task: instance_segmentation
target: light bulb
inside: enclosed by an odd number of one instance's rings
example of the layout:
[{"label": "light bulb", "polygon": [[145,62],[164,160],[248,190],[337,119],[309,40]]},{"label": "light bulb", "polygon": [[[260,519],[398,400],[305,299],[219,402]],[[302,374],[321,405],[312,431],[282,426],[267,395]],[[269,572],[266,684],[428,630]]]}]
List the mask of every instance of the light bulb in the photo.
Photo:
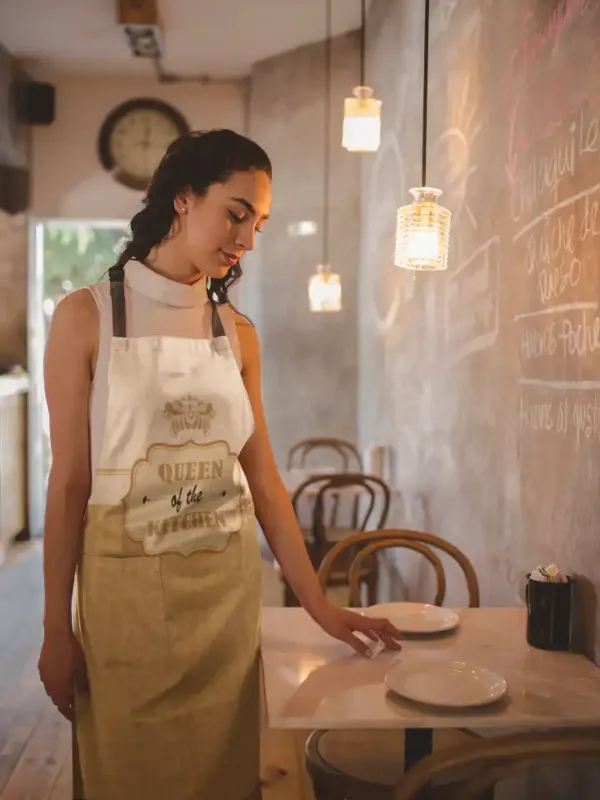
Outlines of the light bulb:
[{"label": "light bulb", "polygon": [[326,265],[318,265],[316,273],[311,276],[308,283],[309,304],[311,312],[333,312],[341,310],[342,306],[342,291],[340,274],[331,273]]},{"label": "light bulb", "polygon": [[412,204],[399,208],[397,214],[396,244],[394,262],[396,266],[415,271],[427,271],[446,270],[448,263],[449,236],[451,219],[451,213],[436,202],[442,191],[428,187],[422,187],[410,190],[414,198]]},{"label": "light bulb", "polygon": [[372,88],[365,86],[356,86],[353,91],[354,96],[345,99],[342,144],[345,149],[352,152],[374,152],[379,148],[381,135],[381,109],[382,101],[374,98]]}]

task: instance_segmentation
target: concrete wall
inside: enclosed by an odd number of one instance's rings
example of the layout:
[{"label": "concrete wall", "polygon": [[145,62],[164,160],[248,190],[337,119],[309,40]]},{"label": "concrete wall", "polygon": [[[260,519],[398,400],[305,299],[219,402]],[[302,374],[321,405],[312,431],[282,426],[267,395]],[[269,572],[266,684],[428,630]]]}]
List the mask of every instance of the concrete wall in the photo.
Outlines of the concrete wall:
[{"label": "concrete wall", "polygon": [[[343,311],[318,315],[309,311],[307,290],[309,278],[322,258],[323,246],[324,76],[324,47],[321,42],[257,64],[252,74],[248,132],[269,152],[274,167],[272,216],[253,254],[246,259],[246,272],[239,294],[239,305],[251,316],[258,329],[262,345],[265,407],[276,456],[282,464],[291,445],[307,436],[329,435],[356,440],[357,334],[357,281],[360,241],[360,157],[341,148],[343,101],[358,79],[358,39],[353,33],[333,40],[330,131],[330,161],[331,165],[329,242],[331,269],[341,274],[343,285]],[[305,219],[317,222],[318,230],[313,236],[290,236],[289,226]]]}]

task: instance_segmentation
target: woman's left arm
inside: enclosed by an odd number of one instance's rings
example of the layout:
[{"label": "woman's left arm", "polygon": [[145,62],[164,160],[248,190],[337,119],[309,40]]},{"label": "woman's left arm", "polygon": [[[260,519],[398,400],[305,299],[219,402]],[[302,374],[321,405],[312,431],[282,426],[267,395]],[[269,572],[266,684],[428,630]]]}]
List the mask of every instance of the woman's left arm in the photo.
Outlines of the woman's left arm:
[{"label": "woman's left arm", "polygon": [[399,649],[400,632],[387,620],[371,618],[331,605],[326,599],[309,558],[301,531],[287,491],[281,479],[271,447],[263,409],[260,353],[258,339],[255,328],[236,315],[236,323],[242,355],[242,375],[254,415],[255,429],[239,456],[240,463],[247,477],[254,503],[256,515],[270,547],[292,590],[302,605],[315,621],[330,635],[345,642],[361,654],[369,656],[372,652],[355,633],[360,632],[374,641],[380,639],[390,648]]}]

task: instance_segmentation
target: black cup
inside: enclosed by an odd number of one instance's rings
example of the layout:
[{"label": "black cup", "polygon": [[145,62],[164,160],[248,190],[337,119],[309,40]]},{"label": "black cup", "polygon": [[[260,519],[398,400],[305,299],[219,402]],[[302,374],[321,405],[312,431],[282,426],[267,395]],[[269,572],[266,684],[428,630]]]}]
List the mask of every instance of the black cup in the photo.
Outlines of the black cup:
[{"label": "black cup", "polygon": [[554,583],[531,580],[528,574],[526,587],[527,625],[526,639],[529,645],[539,649],[559,651],[566,651],[570,649],[571,633],[572,581],[570,577],[563,583]]}]

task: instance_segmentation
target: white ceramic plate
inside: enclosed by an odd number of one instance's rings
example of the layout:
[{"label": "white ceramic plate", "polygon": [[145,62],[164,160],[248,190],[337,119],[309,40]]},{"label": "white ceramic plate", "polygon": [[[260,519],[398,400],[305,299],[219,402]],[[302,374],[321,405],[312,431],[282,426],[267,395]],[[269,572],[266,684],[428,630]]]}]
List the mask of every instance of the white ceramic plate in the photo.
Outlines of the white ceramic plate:
[{"label": "white ceramic plate", "polygon": [[486,705],[497,701],[507,692],[508,686],[506,680],[499,675],[483,667],[458,661],[409,658],[397,662],[387,673],[385,683],[388,689],[403,697],[424,704],[450,708],[461,708]]},{"label": "white ceramic plate", "polygon": [[375,605],[361,610],[364,615],[374,617],[384,617],[388,619],[403,633],[429,634],[447,631],[456,628],[459,623],[459,617],[454,611],[433,605],[408,602],[400,602]]}]

